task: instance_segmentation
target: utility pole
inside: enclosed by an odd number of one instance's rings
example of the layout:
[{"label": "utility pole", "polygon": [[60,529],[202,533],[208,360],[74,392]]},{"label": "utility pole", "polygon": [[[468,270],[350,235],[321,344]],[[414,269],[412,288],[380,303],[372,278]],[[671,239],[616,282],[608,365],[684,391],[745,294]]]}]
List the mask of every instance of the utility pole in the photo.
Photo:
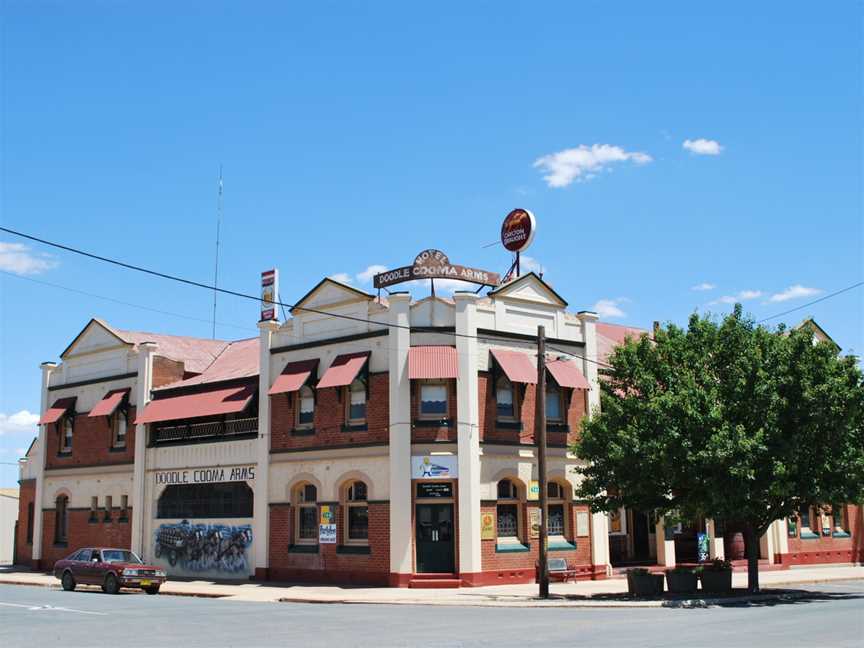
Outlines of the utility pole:
[{"label": "utility pole", "polygon": [[537,443],[540,516],[539,551],[539,597],[543,599],[549,599],[549,581],[547,553],[548,537],[548,513],[547,490],[546,453],[546,372],[545,349],[545,329],[544,325],[538,325],[537,365],[538,374],[535,403],[536,403],[535,436]]},{"label": "utility pole", "polygon": [[220,235],[220,231],[221,225],[223,200],[222,195],[223,191],[222,166],[220,163],[217,204],[217,221],[216,236],[215,257],[213,307],[212,330],[212,338],[215,339],[216,327],[217,290],[218,282],[219,257]]}]

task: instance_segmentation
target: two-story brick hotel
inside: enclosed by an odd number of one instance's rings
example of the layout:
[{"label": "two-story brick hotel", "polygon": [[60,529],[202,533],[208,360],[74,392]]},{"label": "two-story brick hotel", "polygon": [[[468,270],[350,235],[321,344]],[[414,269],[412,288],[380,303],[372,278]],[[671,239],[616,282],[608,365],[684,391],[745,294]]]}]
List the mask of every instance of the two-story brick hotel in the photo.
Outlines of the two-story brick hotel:
[{"label": "two-story brick hotel", "polygon": [[[675,564],[675,544],[659,522],[635,511],[593,515],[574,495],[579,461],[568,451],[584,415],[599,407],[598,362],[631,329],[599,323],[591,311],[568,312],[566,300],[532,272],[499,284],[482,296],[471,291],[413,301],[408,293],[371,294],[326,278],[297,302],[287,321],[277,321],[274,308],[259,324],[259,337],[231,342],[122,330],[93,318],[60,355],[61,363],[43,363],[40,433],[22,465],[18,560],[45,568],[80,546],[127,546],[175,575],[414,586],[451,586],[534,581],[538,548],[537,450],[534,436],[537,325],[544,324],[549,346],[547,392],[550,550],[582,578],[602,578],[611,573],[611,563],[637,558]],[[861,512],[853,507],[829,534],[810,557],[791,559],[807,550],[802,527],[792,539],[784,520],[762,538],[770,562],[840,562],[854,559],[849,529]],[[723,540],[712,537],[712,555],[723,554]]]}]

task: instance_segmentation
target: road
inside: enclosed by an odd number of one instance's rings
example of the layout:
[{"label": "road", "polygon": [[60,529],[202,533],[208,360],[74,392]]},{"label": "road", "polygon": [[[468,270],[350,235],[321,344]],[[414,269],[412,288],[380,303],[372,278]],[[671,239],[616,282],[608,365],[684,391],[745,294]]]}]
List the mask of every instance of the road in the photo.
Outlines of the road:
[{"label": "road", "polygon": [[721,647],[757,645],[761,648],[821,645],[835,648],[864,646],[864,580],[808,587],[825,595],[811,599],[760,606],[701,609],[586,609],[490,608],[264,603],[125,593],[113,596],[96,591],[65,592],[41,587],[0,585],[0,645],[4,648],[54,646],[168,646],[172,648],[288,646],[343,648],[350,646],[432,646],[438,648],[457,646],[520,646],[543,643],[548,646],[641,646]]}]

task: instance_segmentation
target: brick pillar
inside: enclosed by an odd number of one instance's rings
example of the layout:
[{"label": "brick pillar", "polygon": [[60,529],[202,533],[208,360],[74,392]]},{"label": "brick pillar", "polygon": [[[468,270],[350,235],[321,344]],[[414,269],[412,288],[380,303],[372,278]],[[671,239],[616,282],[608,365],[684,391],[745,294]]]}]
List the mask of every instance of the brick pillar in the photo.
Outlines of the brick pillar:
[{"label": "brick pillar", "polygon": [[724,543],[723,536],[716,536],[716,525],[713,519],[707,519],[706,524],[709,546],[709,558],[713,560],[714,558],[724,559],[725,555]]},{"label": "brick pillar", "polygon": [[[145,505],[146,499],[146,483],[145,479],[146,455],[146,424],[136,424],[132,496],[131,550],[146,560],[150,557],[144,557],[145,544],[144,539],[145,517],[150,508]],[[150,399],[153,370],[153,357],[157,347],[156,343],[144,341],[138,344],[138,373],[136,381],[136,416],[140,416]]]},{"label": "brick pillar", "polygon": [[676,561],[674,537],[669,529],[668,535],[664,517],[657,520],[656,529],[657,555],[657,563],[665,566],[669,568],[675,567]]}]

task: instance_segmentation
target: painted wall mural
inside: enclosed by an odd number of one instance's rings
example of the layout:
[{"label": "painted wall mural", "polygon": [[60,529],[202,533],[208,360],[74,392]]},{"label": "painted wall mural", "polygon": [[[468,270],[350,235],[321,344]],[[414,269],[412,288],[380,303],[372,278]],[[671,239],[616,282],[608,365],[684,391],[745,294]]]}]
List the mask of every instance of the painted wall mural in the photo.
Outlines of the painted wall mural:
[{"label": "painted wall mural", "polygon": [[167,560],[170,566],[193,572],[217,572],[235,574],[249,571],[248,555],[247,550],[252,544],[253,536],[251,525],[232,526],[220,524],[193,524],[185,520],[179,523],[169,523],[160,525],[155,531],[154,544],[155,557]]}]

